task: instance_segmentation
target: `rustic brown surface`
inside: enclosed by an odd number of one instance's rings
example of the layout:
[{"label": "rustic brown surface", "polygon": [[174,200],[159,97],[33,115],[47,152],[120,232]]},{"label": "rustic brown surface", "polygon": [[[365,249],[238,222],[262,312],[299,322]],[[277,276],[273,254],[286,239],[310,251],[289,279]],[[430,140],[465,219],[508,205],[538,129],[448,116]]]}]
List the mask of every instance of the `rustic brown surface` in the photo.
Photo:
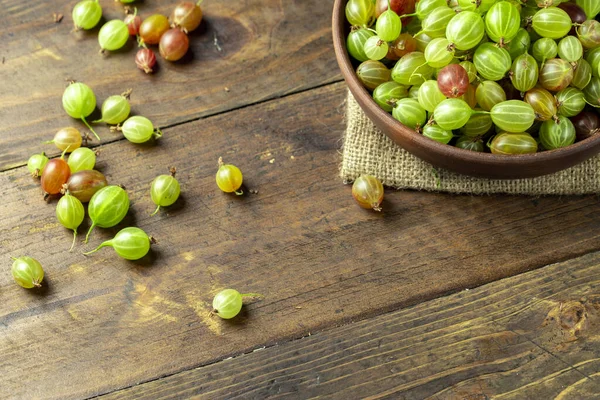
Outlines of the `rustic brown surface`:
[{"label": "rustic brown surface", "polygon": [[[0,275],[0,334],[0,369],[5,371],[1,395],[41,395],[70,398],[108,392],[318,330],[481,284],[598,248],[600,205],[595,197],[531,199],[527,198],[451,196],[418,192],[390,193],[381,215],[356,207],[348,188],[338,182],[336,150],[342,130],[340,108],[346,86],[337,84],[236,111],[236,119],[226,114],[168,129],[156,145],[136,146],[122,140],[102,147],[100,166],[112,183],[125,184],[132,200],[132,212],[118,228],[93,232],[90,244],[67,254],[71,234],[56,223],[52,203],[44,205],[37,184],[22,167],[0,174],[4,202],[0,206],[5,256],[27,254],[40,258],[47,268],[48,286],[40,293],[26,291],[14,285],[9,274]],[[126,225],[138,225],[160,241],[152,255],[139,263],[121,261],[108,249],[86,258],[78,252],[88,249]],[[229,323],[207,316],[212,295],[226,286],[261,293],[266,298],[249,306],[242,317]],[[148,195],[149,182],[172,165],[176,165],[184,196],[177,204],[154,217],[147,216],[153,208]],[[218,154],[245,170],[247,186],[260,192],[240,198],[219,193],[213,180]],[[73,380],[86,383],[71,386]]]},{"label": "rustic brown surface", "polygon": [[[346,89],[344,83],[327,83],[339,79],[330,49],[329,16],[331,3],[315,1],[206,2],[207,20],[218,27],[220,46],[232,52],[220,56],[209,32],[192,38],[207,57],[171,65],[163,63],[159,74],[148,78],[131,64],[132,49],[101,61],[103,69],[89,59],[97,54],[94,33],[84,34],[77,46],[70,38],[69,5],[55,2],[4,2],[0,3],[9,14],[1,28],[0,94],[1,144],[0,161],[0,254],[6,267],[0,279],[0,398],[78,398],[107,393],[331,327],[373,316],[600,249],[600,203],[595,196],[568,198],[471,197],[414,192],[387,193],[382,215],[358,208],[337,175]],[[62,125],[78,125],[63,113],[60,102],[65,75],[89,83],[102,98],[132,86],[134,109],[162,125],[175,123],[156,144],[134,145],[103,128],[98,131],[108,143],[101,145],[98,167],[112,183],[126,185],[133,206],[123,223],[111,230],[96,229],[88,245],[78,244],[74,253],[68,253],[72,235],[57,223],[54,213],[56,199],[44,204],[39,186],[22,166],[28,155],[50,147],[39,144]],[[128,225],[138,226],[159,239],[151,254],[137,263],[120,260],[109,247],[87,258],[81,254]],[[249,304],[240,317],[230,322],[207,317],[213,294],[226,287],[265,294],[265,299]],[[148,187],[153,178],[175,165],[182,188],[182,199],[153,217]],[[45,266],[47,277],[43,289],[29,292],[15,285],[8,271],[10,256],[36,256]],[[219,155],[243,169],[247,189],[256,189],[259,193],[238,197],[221,194],[213,181]],[[171,2],[146,1],[139,7],[144,10],[169,10]],[[120,5],[104,1],[107,15],[115,16]],[[53,23],[53,11],[67,15],[61,24]],[[453,384],[440,376],[440,388]],[[86,220],[80,230],[83,234],[89,225]],[[209,118],[186,121],[217,113]]]},{"label": "rustic brown surface", "polygon": [[[76,1],[65,2],[28,0],[20,1],[2,0],[3,16],[0,33],[0,135],[3,139],[0,154],[0,170],[23,164],[31,154],[32,143],[48,140],[63,126],[74,125],[83,129],[85,125],[70,118],[62,109],[61,98],[68,78],[87,83],[94,91],[100,104],[108,96],[121,93],[128,88],[133,88],[132,105],[134,111],[148,116],[159,126],[171,125],[310,88],[341,79],[331,48],[331,18],[332,2],[319,0],[285,1],[206,1],[203,5],[204,21],[200,28],[190,34],[190,52],[178,63],[168,63],[159,58],[160,67],[154,75],[148,76],[136,68],[134,62],[135,48],[133,40],[123,49],[103,57],[98,54],[97,28],[87,32],[73,32],[71,10]],[[177,0],[153,0],[135,4],[142,18],[158,12],[169,15]],[[101,0],[105,19],[125,18],[121,3]],[[53,15],[56,11],[65,15],[61,23],[55,23]],[[111,134],[100,134],[103,140],[110,140]]]},{"label": "rustic brown surface", "polygon": [[198,396],[202,398],[285,398],[321,396],[334,399],[365,398],[455,400],[464,399],[597,399],[600,389],[600,253],[586,256],[404,309],[220,362],[108,395],[103,399],[171,399]]}]

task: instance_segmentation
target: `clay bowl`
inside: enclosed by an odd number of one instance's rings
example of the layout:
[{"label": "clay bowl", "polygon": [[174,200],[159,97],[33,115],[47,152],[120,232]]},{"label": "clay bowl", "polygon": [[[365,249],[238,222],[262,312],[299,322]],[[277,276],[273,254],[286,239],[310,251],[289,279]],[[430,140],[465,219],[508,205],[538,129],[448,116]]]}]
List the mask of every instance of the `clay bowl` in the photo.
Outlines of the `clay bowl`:
[{"label": "clay bowl", "polygon": [[564,148],[525,155],[504,156],[470,151],[439,143],[428,138],[403,125],[382,109],[375,103],[370,94],[362,85],[355,74],[355,68],[346,49],[346,40],[350,27],[345,18],[345,6],[348,0],[335,0],[332,20],[333,40],[337,61],[348,87],[363,110],[376,126],[397,144],[414,155],[436,166],[467,175],[489,178],[528,178],[553,173],[573,166],[600,152],[600,134]]}]

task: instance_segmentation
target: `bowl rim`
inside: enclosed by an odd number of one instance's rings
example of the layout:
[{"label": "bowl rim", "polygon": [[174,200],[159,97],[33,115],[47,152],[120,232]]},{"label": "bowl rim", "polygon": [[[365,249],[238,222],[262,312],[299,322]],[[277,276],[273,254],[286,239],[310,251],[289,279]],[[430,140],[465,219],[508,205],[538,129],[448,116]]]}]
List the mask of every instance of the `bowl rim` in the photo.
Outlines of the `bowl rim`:
[{"label": "bowl rim", "polygon": [[[430,155],[425,157],[421,154],[417,154],[383,129],[380,129],[398,145],[418,157],[433,164],[472,176],[502,178],[525,178],[539,176],[559,171],[571,167],[600,152],[600,135],[596,135],[563,148],[527,154],[513,155],[500,155],[484,152],[475,152],[440,143],[430,139],[403,125],[375,103],[371,95],[358,79],[346,47],[346,40],[345,29],[348,24],[345,18],[345,5],[348,0],[335,0],[333,7],[332,24],[332,32],[335,55],[340,69],[349,89],[363,110],[378,127],[377,118],[384,124],[393,126],[403,141],[427,150]],[[474,165],[485,165],[491,168],[507,166],[529,168],[516,176],[512,174],[498,174],[480,173],[475,169],[453,168],[452,164],[435,162],[444,157],[449,158],[458,158]],[[547,164],[553,164],[555,168],[547,168]],[[540,164],[545,164],[544,168],[540,168]]]}]

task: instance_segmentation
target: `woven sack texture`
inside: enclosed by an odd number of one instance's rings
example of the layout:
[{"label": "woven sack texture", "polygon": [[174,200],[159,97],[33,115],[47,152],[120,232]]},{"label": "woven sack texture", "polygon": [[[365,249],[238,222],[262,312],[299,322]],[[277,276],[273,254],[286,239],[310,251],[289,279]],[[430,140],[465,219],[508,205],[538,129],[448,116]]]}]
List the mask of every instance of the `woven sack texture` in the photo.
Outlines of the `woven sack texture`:
[{"label": "woven sack texture", "polygon": [[346,103],[346,127],[343,145],[340,175],[344,182],[351,182],[363,173],[378,177],[385,186],[400,189],[410,189],[456,193],[485,194],[500,193],[534,195],[566,195],[600,193],[600,154],[580,164],[557,173],[534,178],[504,180],[506,179],[486,179],[467,176],[438,168],[412,155],[394,143],[373,124],[364,113],[349,91]]}]

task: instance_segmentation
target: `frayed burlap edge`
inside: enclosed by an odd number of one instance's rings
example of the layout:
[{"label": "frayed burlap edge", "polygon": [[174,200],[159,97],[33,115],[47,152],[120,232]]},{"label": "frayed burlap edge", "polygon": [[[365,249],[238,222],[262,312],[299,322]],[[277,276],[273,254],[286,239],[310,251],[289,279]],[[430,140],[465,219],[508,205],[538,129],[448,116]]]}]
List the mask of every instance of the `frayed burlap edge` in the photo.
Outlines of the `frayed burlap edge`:
[{"label": "frayed burlap edge", "polygon": [[596,156],[576,166],[553,174],[535,178],[507,180],[477,178],[458,174],[440,168],[436,168],[412,155],[395,144],[373,124],[363,112],[349,91],[346,102],[346,128],[342,152],[342,162],[339,175],[347,183],[351,182],[363,173],[378,177],[385,186],[400,189],[411,189],[444,192],[476,194],[489,194],[498,193],[536,195],[566,195],[600,193],[600,156]]}]

